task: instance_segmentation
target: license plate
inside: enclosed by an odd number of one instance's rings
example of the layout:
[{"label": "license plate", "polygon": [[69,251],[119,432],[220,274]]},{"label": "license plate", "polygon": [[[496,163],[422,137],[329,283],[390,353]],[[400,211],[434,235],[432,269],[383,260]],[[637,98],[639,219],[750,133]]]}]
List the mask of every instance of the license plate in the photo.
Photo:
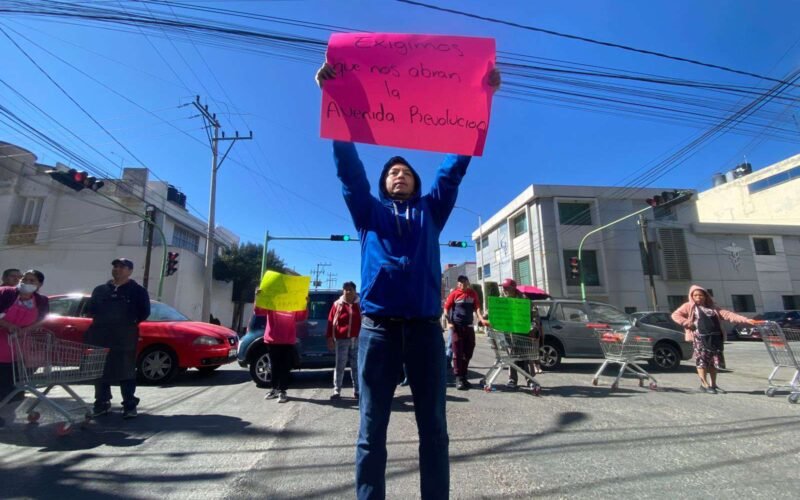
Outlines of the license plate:
[{"label": "license plate", "polygon": [[233,348],[229,349],[229,354],[228,356],[229,358],[236,357],[237,353],[237,348]]}]

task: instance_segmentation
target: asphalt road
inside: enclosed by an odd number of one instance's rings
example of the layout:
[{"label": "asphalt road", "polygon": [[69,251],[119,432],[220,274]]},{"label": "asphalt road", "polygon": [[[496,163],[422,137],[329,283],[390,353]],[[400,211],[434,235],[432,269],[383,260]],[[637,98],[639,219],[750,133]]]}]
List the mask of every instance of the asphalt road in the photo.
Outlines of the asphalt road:
[{"label": "asphalt road", "polygon": [[[711,498],[796,498],[800,452],[800,405],[789,404],[784,394],[769,399],[763,392],[772,366],[762,343],[731,343],[725,347],[731,373],[723,373],[718,384],[730,392],[724,395],[700,394],[691,362],[674,373],[656,374],[660,389],[654,392],[638,386],[635,379],[624,379],[618,390],[609,391],[607,378],[597,388],[589,384],[599,361],[568,360],[563,370],[539,376],[543,392],[539,398],[523,390],[489,392],[448,390],[452,498],[564,498],[568,497]],[[329,402],[331,370],[297,372],[287,405],[263,400],[264,391],[252,385],[245,370],[231,364],[209,377],[190,370],[169,387],[140,387],[140,417],[125,422],[118,411],[64,437],[55,436],[57,416],[46,410],[39,425],[25,425],[25,415],[18,407],[15,420],[0,430],[0,482],[3,498],[353,498],[354,445],[359,420],[354,399]],[[415,498],[419,496],[416,429],[409,389],[398,388],[389,435],[388,498]],[[493,360],[483,338],[479,338],[472,378],[476,383]],[[86,398],[93,393],[90,386],[77,386],[77,392]],[[0,412],[9,420],[9,408]],[[505,373],[497,380],[504,385]]]}]

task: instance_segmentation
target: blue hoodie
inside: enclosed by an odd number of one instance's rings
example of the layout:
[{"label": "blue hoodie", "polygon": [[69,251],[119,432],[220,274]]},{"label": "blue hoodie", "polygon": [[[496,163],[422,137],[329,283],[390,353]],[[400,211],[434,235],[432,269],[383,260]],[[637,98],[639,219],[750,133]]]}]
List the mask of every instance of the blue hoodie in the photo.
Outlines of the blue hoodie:
[{"label": "blue hoodie", "polygon": [[390,165],[385,165],[379,180],[379,199],[371,195],[365,170],[354,145],[348,142],[334,141],[333,145],[337,174],[343,184],[343,195],[359,235],[361,246],[361,308],[365,315],[405,318],[427,318],[441,316],[441,274],[439,237],[456,201],[459,186],[472,157],[447,155],[437,172],[432,188],[428,194],[420,195],[420,177],[411,169],[415,179],[415,191],[408,200],[391,200],[385,190],[385,177]]}]

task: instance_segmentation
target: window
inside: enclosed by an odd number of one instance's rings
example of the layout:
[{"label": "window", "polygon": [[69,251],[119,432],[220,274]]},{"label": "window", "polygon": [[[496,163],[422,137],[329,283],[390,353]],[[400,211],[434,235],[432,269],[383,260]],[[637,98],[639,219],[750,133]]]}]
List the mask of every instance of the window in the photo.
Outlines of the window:
[{"label": "window", "polygon": [[604,304],[593,303],[589,303],[589,307],[591,311],[593,321],[599,321],[603,323],[620,324],[629,324],[629,318],[626,314],[612,306]]},{"label": "window", "polygon": [[668,295],[667,299],[670,311],[674,311],[678,309],[681,305],[688,301],[688,295]]},{"label": "window", "polygon": [[527,231],[527,221],[526,214],[523,212],[516,216],[513,220],[513,226],[514,230],[513,233],[514,237],[516,237],[525,234]]},{"label": "window", "polygon": [[736,312],[755,312],[755,307],[753,295],[732,295],[733,309]]},{"label": "window", "polygon": [[482,268],[480,267],[478,267],[477,270],[477,276],[478,280],[482,280],[483,278]]},{"label": "window", "polygon": [[[648,242],[648,254],[650,265],[652,270],[652,274],[657,276],[661,274],[660,265],[657,252],[658,250],[657,242]],[[644,250],[644,244],[639,241],[639,246],[642,265],[644,275],[648,275],[648,269],[646,256]]]},{"label": "window", "polygon": [[787,182],[791,180],[800,178],[800,166],[795,166],[795,167],[754,182],[748,185],[748,190],[750,194],[765,190],[771,187]]},{"label": "window", "polygon": [[670,228],[659,228],[658,233],[663,255],[665,276],[666,280],[691,280],[691,275],[689,261],[684,234],[682,229]]},{"label": "window", "polygon": [[489,246],[489,239],[488,234],[487,236],[483,236],[483,237],[481,240],[481,246],[480,244],[481,249],[483,249]]},{"label": "window", "polygon": [[753,240],[754,251],[756,255],[776,255],[773,240],[772,238],[758,238],[754,237]]},{"label": "window", "polygon": [[[582,261],[580,266],[585,286],[600,286],[599,273],[598,269],[596,251],[594,250],[583,250],[582,255]],[[570,271],[570,259],[577,256],[577,250],[563,250],[564,266],[566,274],[567,286],[580,286],[580,279],[577,277],[573,278]]]},{"label": "window", "polygon": [[588,323],[589,320],[581,305],[561,304],[555,312],[555,319],[562,321],[566,321]]},{"label": "window", "polygon": [[479,238],[478,240],[474,240],[474,244],[476,249],[476,251],[480,251],[482,247],[481,246]]},{"label": "window", "polygon": [[189,319],[177,310],[163,303],[151,301],[151,313],[147,320],[148,322],[163,321],[188,321]]},{"label": "window", "polygon": [[519,285],[526,284],[531,284],[530,262],[528,256],[521,258],[514,261],[514,278]]},{"label": "window", "polygon": [[37,198],[29,197],[24,199],[21,213],[20,215],[19,224],[24,225],[38,225],[40,219],[43,201],[43,198]]},{"label": "window", "polygon": [[638,309],[634,306],[628,306],[624,307],[625,314],[632,314],[636,312],[637,310]]},{"label": "window", "polygon": [[784,295],[782,297],[784,310],[789,310],[800,309],[800,295]]},{"label": "window", "polygon": [[75,316],[78,303],[81,300],[80,297],[61,297],[59,298],[50,299],[49,304],[49,314],[60,316]]},{"label": "window", "polygon": [[484,278],[487,278],[491,276],[491,273],[490,264],[485,264],[483,267],[483,274]]},{"label": "window", "polygon": [[591,210],[591,205],[588,203],[566,202],[559,202],[558,207],[559,223],[562,225],[592,225]]},{"label": "window", "polygon": [[200,236],[184,228],[177,226],[174,227],[172,246],[189,250],[194,252],[198,252]]}]

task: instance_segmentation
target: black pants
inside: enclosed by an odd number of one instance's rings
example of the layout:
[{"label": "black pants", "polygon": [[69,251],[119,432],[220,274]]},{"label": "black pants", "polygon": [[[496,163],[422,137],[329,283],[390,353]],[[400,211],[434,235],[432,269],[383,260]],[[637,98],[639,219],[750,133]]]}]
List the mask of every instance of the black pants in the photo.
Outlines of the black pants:
[{"label": "black pants", "polygon": [[295,348],[293,345],[271,344],[269,353],[272,373],[272,388],[281,391],[286,391],[288,388],[290,373],[294,363],[294,352]]},{"label": "black pants", "polygon": [[13,371],[13,363],[0,363],[0,401],[4,398],[14,390]]}]

